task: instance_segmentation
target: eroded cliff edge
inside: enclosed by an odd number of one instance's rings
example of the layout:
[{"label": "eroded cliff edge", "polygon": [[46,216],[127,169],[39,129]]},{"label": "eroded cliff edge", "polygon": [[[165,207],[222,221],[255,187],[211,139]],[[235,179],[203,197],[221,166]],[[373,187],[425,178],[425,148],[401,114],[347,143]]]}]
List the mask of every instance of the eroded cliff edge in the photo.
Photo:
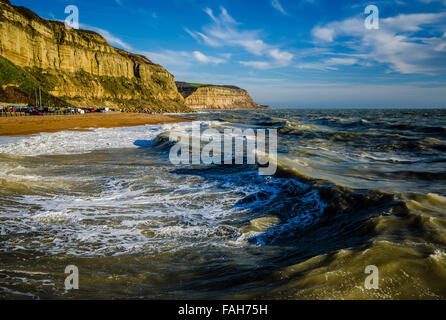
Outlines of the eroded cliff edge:
[{"label": "eroded cliff edge", "polygon": [[0,76],[0,102],[6,99],[27,103],[34,101],[35,87],[40,86],[43,91],[44,104],[53,105],[61,105],[66,104],[81,107],[103,106],[120,108],[129,111],[156,111],[179,112],[189,111],[182,96],[178,93],[173,76],[162,67],[153,63],[145,57],[120,50],[109,45],[105,39],[98,34],[90,31],[67,29],[63,23],[45,20],[26,8],[11,5],[8,0],[0,0],[0,57],[0,65],[2,72]]},{"label": "eroded cliff edge", "polygon": [[262,106],[255,102],[246,90],[233,86],[224,86],[210,85],[192,84],[184,82],[176,82],[178,89],[185,99],[187,106],[192,109],[197,110],[231,110],[254,109],[259,109],[266,108],[268,107]]}]

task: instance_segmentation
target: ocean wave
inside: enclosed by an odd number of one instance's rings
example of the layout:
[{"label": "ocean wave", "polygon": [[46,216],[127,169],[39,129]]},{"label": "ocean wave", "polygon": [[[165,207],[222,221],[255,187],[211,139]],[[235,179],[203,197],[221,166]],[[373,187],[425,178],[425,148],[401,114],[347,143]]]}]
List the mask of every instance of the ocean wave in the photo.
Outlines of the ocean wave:
[{"label": "ocean wave", "polygon": [[22,138],[17,141],[6,140],[4,144],[0,144],[0,153],[21,156],[59,155],[72,154],[77,154],[88,153],[95,150],[135,148],[141,147],[134,143],[140,141],[151,141],[163,132],[174,130],[182,130],[191,125],[188,123],[178,123],[174,124],[150,125],[134,127],[114,128],[102,128],[84,132],[66,131],[54,133],[44,133],[28,137]]}]

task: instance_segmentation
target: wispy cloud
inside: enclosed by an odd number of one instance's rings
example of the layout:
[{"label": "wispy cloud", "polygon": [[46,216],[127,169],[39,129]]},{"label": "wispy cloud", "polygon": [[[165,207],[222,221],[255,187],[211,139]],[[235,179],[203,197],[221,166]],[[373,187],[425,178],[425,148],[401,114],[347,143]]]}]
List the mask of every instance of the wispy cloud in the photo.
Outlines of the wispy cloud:
[{"label": "wispy cloud", "polygon": [[446,0],[419,0],[420,2],[428,4],[432,3],[436,3],[438,2],[444,4],[442,5],[446,5]]},{"label": "wispy cloud", "polygon": [[229,53],[217,57],[215,56],[206,55],[199,51],[192,51],[194,52],[186,51],[162,50],[158,52],[147,51],[139,52],[151,60],[155,63],[160,64],[168,68],[182,68],[182,69],[194,66],[198,64],[212,64],[216,65],[226,63],[230,57]]},{"label": "wispy cloud", "polygon": [[139,53],[145,56],[153,62],[169,69],[171,68],[175,68],[179,67],[183,68],[188,67],[193,65],[191,57],[191,53],[186,51],[164,50],[158,51],[144,51]]},{"label": "wispy cloud", "polygon": [[297,65],[298,70],[299,69],[303,69],[322,70],[320,71],[327,70],[339,70],[339,67],[346,66],[351,66],[355,65],[359,62],[357,58],[345,57],[332,57],[317,62],[309,63],[301,63]]},{"label": "wispy cloud", "polygon": [[199,51],[194,51],[193,54],[194,58],[198,61],[202,63],[209,64],[220,64],[226,62],[224,59],[210,56],[207,56]]},{"label": "wispy cloud", "polygon": [[225,8],[221,7],[219,16],[216,16],[211,8],[207,8],[203,11],[210,17],[214,24],[204,26],[202,32],[192,31],[186,28],[185,29],[193,38],[212,47],[237,46],[243,48],[249,52],[256,55],[261,55],[269,47],[264,41],[260,39],[259,31],[249,30],[241,30],[237,27],[241,25],[231,17]]},{"label": "wispy cloud", "polygon": [[273,66],[268,62],[264,61],[240,61],[239,63],[242,65],[249,67],[252,67],[256,69],[263,70],[269,69]]},{"label": "wispy cloud", "polygon": [[[130,51],[134,50],[132,46],[128,44],[124,41],[118,37],[114,35],[109,31],[102,28],[96,27],[86,24],[80,23],[79,25],[80,29],[86,30],[93,31],[97,33],[107,40],[107,42],[111,45],[121,48],[125,50]],[[64,22],[64,20],[54,18],[54,15],[51,14],[52,19],[55,21]]]},{"label": "wispy cloud", "polygon": [[288,16],[289,15],[288,13],[283,7],[279,0],[271,0],[271,4],[273,8],[274,8],[278,11],[284,15]]},{"label": "wispy cloud", "polygon": [[294,57],[294,55],[286,51],[282,51],[278,49],[273,49],[268,52],[268,53],[274,60],[278,66],[286,66],[290,64]]},{"label": "wispy cloud", "polygon": [[124,41],[118,37],[114,36],[113,34],[108,31],[104,29],[87,25],[83,24],[79,24],[82,29],[91,30],[99,34],[106,39],[109,43],[110,44],[116,46],[125,50],[130,51],[134,50],[132,46],[128,44]]},{"label": "wispy cloud", "polygon": [[[438,30],[444,30],[446,13],[429,13],[403,14],[393,17],[380,19],[380,30],[367,30],[364,26],[364,20],[358,17],[315,27],[312,32],[316,43],[323,46],[344,47],[345,52],[353,52],[362,54],[364,61],[372,61],[376,63],[387,65],[390,71],[406,74],[436,74],[446,72],[446,36],[438,37],[438,32],[429,33],[429,27]],[[424,36],[420,38],[419,31],[424,31]],[[341,38],[343,42],[336,42]],[[350,42],[348,38],[355,40]]]},{"label": "wispy cloud", "polygon": [[201,31],[192,31],[187,28],[184,29],[189,35],[199,42],[215,48],[228,47],[238,47],[255,56],[262,57],[269,61],[244,61],[240,63],[245,66],[250,66],[259,69],[263,69],[277,67],[283,67],[289,65],[293,59],[294,55],[287,51],[282,50],[265,42],[261,37],[261,32],[257,30],[241,30],[241,23],[237,22],[228,12],[225,8],[221,7],[218,15],[215,14],[212,9],[206,8],[204,11],[212,21],[212,24],[204,26]]}]

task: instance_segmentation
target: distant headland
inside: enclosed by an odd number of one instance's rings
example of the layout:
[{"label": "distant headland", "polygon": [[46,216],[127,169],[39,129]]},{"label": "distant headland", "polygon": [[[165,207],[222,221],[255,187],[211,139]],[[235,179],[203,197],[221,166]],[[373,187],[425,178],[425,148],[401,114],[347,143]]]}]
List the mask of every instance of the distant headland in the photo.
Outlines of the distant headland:
[{"label": "distant headland", "polygon": [[270,107],[262,106],[254,101],[247,91],[236,86],[224,85],[216,85],[180,82],[176,82],[179,91],[183,96],[188,107],[195,110],[231,110],[254,109],[264,109]]}]

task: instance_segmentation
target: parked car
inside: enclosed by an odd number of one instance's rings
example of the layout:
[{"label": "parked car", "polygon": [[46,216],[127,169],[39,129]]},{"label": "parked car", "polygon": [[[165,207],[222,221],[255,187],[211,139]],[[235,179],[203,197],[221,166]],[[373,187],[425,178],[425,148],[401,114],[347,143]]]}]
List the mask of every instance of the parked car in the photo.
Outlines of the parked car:
[{"label": "parked car", "polygon": [[34,108],[30,110],[29,109],[29,114],[33,116],[43,116],[43,112],[38,109],[34,109]]}]

